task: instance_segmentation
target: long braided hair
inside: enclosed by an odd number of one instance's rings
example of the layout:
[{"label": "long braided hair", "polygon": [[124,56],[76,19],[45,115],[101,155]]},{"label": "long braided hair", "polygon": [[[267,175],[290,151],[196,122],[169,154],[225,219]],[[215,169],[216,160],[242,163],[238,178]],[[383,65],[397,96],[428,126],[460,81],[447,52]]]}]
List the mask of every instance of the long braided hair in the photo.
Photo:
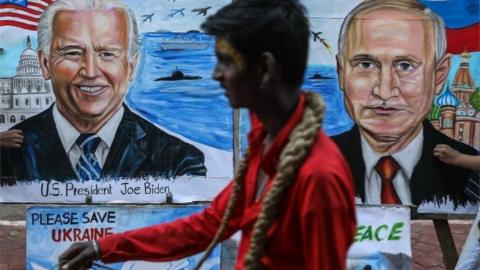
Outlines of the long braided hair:
[{"label": "long braided hair", "polygon": [[[274,219],[278,212],[280,203],[295,180],[299,168],[302,164],[316,138],[318,132],[322,125],[324,116],[324,102],[317,94],[310,92],[306,92],[306,106],[302,121],[296,126],[290,135],[287,143],[280,155],[278,170],[271,187],[268,191],[262,202],[262,207],[253,229],[252,239],[244,261],[244,266],[245,270],[254,270],[263,268],[260,260],[264,253],[265,247],[268,241],[267,232],[273,223]],[[237,167],[234,183],[233,190],[230,196],[222,221],[216,234],[203,256],[195,268],[198,270],[209,255],[224,233],[226,229],[234,208],[235,204],[243,189],[248,160],[248,149]]]}]

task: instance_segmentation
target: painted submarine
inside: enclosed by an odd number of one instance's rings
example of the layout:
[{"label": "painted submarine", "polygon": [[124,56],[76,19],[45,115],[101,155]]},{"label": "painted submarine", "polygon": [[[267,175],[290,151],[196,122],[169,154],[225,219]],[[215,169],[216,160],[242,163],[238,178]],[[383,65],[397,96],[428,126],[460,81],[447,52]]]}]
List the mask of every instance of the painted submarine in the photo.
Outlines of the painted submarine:
[{"label": "painted submarine", "polygon": [[188,80],[195,80],[200,79],[203,77],[197,76],[192,76],[186,75],[182,72],[180,70],[176,69],[176,70],[172,72],[171,76],[157,78],[155,81],[169,81]]},{"label": "painted submarine", "polygon": [[331,79],[334,79],[331,77],[324,76],[318,73],[315,73],[314,75],[308,78],[308,79],[313,80]]}]

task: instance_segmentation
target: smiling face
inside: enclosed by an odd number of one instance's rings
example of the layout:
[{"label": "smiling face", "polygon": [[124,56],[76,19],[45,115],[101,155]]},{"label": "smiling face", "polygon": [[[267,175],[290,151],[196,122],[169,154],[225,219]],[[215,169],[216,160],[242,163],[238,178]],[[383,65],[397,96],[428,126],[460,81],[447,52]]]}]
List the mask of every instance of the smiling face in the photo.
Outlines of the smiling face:
[{"label": "smiling face", "polygon": [[217,63],[212,75],[213,79],[217,80],[225,90],[225,94],[227,97],[232,108],[251,108],[255,107],[256,96],[258,95],[258,90],[259,82],[252,72],[248,72],[246,61],[243,55],[230,44],[229,42],[222,38],[216,38],[216,44],[215,51],[217,58]]},{"label": "smiling face", "polygon": [[129,63],[128,54],[128,21],[127,16],[122,10],[96,10],[92,11],[59,11],[54,18],[51,47],[48,59],[44,53],[40,51],[40,60],[43,73],[46,79],[51,79],[59,111],[77,128],[89,126],[94,129],[105,122],[120,108],[130,80],[132,80],[136,63],[136,56]]},{"label": "smiling face", "polygon": [[445,69],[448,74],[449,59],[441,60],[441,65],[435,66],[435,46],[432,23],[419,13],[414,11],[390,9],[379,9],[358,15],[353,21],[349,30],[347,42],[344,49],[343,61],[338,63],[338,70],[341,87],[344,91],[347,110],[371,145],[385,143],[405,143],[404,138],[409,142],[421,130],[422,122],[426,116],[432,103],[434,92],[439,92],[443,86]]}]

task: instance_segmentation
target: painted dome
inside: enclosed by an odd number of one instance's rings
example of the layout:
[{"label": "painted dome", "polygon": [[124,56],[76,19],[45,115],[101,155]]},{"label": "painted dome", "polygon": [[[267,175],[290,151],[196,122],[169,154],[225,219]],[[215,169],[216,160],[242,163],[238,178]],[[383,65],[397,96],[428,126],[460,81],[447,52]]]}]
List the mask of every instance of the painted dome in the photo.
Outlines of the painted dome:
[{"label": "painted dome", "polygon": [[29,48],[28,48],[24,50],[21,55],[21,58],[32,56],[36,58],[37,58],[37,54],[33,49]]},{"label": "painted dome", "polygon": [[460,103],[458,99],[450,90],[449,86],[447,84],[447,89],[439,96],[437,97],[436,101],[437,103],[440,107],[449,106],[457,107],[459,104]]}]

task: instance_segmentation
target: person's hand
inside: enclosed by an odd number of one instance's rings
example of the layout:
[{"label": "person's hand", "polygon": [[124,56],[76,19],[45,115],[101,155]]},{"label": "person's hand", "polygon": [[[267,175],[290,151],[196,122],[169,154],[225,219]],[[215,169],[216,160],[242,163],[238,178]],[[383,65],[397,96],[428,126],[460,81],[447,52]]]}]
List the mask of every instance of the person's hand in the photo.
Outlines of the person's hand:
[{"label": "person's hand", "polygon": [[94,260],[98,259],[98,255],[94,245],[93,241],[88,242],[78,242],[74,243],[65,251],[59,256],[59,269],[64,270],[68,270],[87,269],[91,268]]},{"label": "person's hand", "polygon": [[15,130],[10,130],[2,132],[0,132],[0,147],[3,148],[17,148],[21,147],[24,138],[23,136],[23,132],[20,130],[13,129]]},{"label": "person's hand", "polygon": [[443,144],[439,144],[437,145],[436,145],[433,151],[433,155],[438,158],[443,162],[452,165],[457,165],[459,159],[461,155],[461,153],[447,145]]}]

